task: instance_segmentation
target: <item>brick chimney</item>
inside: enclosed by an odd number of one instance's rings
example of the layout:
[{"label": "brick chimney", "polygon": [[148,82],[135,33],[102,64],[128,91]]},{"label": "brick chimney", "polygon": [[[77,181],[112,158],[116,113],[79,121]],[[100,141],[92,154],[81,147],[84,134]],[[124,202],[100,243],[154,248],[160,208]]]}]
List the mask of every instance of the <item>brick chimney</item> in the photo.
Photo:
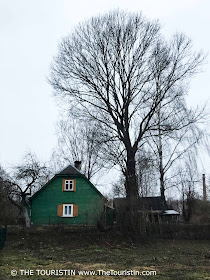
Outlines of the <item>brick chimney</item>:
[{"label": "brick chimney", "polygon": [[81,170],[81,161],[75,161],[74,164],[75,168],[78,168],[76,169]]}]

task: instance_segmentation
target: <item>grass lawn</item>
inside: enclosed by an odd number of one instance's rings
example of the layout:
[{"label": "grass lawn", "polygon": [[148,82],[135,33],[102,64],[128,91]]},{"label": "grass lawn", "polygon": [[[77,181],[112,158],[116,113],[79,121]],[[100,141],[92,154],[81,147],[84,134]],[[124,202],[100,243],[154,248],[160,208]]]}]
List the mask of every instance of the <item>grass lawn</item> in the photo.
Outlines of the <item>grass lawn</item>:
[{"label": "grass lawn", "polygon": [[[201,279],[210,280],[210,260],[208,253],[210,250],[210,241],[194,240],[155,240],[134,242],[128,237],[123,236],[117,232],[96,232],[92,230],[79,232],[78,230],[60,229],[56,227],[48,229],[34,229],[29,232],[18,229],[8,229],[8,236],[6,244],[1,253],[0,260],[0,280],[14,279],[19,280],[32,279],[49,280],[58,279],[62,280],[67,279],[127,279],[145,279],[164,280],[171,279],[176,280]],[[109,273],[110,270],[119,271],[156,271],[156,275],[146,276],[106,276],[102,270]],[[74,273],[74,270],[76,275],[67,276],[45,275],[42,273],[59,273],[51,270],[60,270],[64,273]],[[78,271],[84,271],[94,271],[99,274],[98,269],[101,275],[93,276],[78,275]],[[18,273],[17,277],[11,276],[11,270],[16,270]],[[23,274],[30,269],[33,275],[21,275],[21,269]],[[64,270],[69,270],[69,272],[64,272]]]}]

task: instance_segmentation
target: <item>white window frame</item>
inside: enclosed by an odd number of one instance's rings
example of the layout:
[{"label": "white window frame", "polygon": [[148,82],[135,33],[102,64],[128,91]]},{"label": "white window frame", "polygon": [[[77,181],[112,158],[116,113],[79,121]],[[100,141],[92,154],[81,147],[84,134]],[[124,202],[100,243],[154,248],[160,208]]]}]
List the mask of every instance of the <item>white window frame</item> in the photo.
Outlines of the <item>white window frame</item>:
[{"label": "white window frame", "polygon": [[[63,217],[74,217],[73,214],[73,208],[74,210],[73,204],[63,204]],[[65,207],[69,207],[67,208],[68,209],[67,212],[67,214],[65,214]],[[71,213],[69,216],[68,212],[69,214],[69,208],[70,206],[71,208]]]},{"label": "white window frame", "polygon": [[[75,182],[74,181],[76,180],[70,179],[65,179],[64,182],[64,191],[74,191],[74,184]],[[72,187],[70,190],[71,183],[69,182],[72,182]],[[69,187],[67,190],[66,185],[70,186]]]}]

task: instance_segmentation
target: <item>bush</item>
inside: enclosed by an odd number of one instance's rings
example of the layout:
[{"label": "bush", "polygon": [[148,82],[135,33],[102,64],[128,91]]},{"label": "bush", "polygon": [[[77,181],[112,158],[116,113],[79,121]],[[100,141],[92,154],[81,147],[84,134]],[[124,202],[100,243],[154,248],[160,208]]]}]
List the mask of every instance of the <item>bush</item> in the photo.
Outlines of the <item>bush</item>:
[{"label": "bush", "polygon": [[210,201],[205,201],[197,199],[196,201],[195,199],[194,209],[192,218],[192,222],[199,223],[210,223]]}]

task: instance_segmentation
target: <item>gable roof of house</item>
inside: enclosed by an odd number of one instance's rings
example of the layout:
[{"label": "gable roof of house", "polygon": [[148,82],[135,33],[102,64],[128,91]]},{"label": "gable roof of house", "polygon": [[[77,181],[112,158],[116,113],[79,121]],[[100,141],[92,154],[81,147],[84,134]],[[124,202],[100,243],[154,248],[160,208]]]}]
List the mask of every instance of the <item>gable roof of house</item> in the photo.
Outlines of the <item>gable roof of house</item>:
[{"label": "gable roof of house", "polygon": [[[156,197],[140,197],[132,200],[132,205],[139,211],[163,211],[167,210],[167,205],[164,199],[160,196]],[[129,203],[129,200],[125,198],[114,198],[113,203],[115,209],[125,208],[128,207]]]},{"label": "gable roof of house", "polygon": [[36,192],[28,199],[31,200],[49,184],[55,177],[62,176],[72,176],[81,177],[88,181],[92,188],[102,196],[104,200],[107,200],[103,195],[88,179],[80,170],[73,166],[73,165],[70,164],[58,173],[54,174],[56,175],[52,178]]},{"label": "gable roof of house", "polygon": [[73,175],[86,176],[75,167],[70,164],[71,165],[69,165],[62,170],[58,173],[56,174],[59,175]]}]

